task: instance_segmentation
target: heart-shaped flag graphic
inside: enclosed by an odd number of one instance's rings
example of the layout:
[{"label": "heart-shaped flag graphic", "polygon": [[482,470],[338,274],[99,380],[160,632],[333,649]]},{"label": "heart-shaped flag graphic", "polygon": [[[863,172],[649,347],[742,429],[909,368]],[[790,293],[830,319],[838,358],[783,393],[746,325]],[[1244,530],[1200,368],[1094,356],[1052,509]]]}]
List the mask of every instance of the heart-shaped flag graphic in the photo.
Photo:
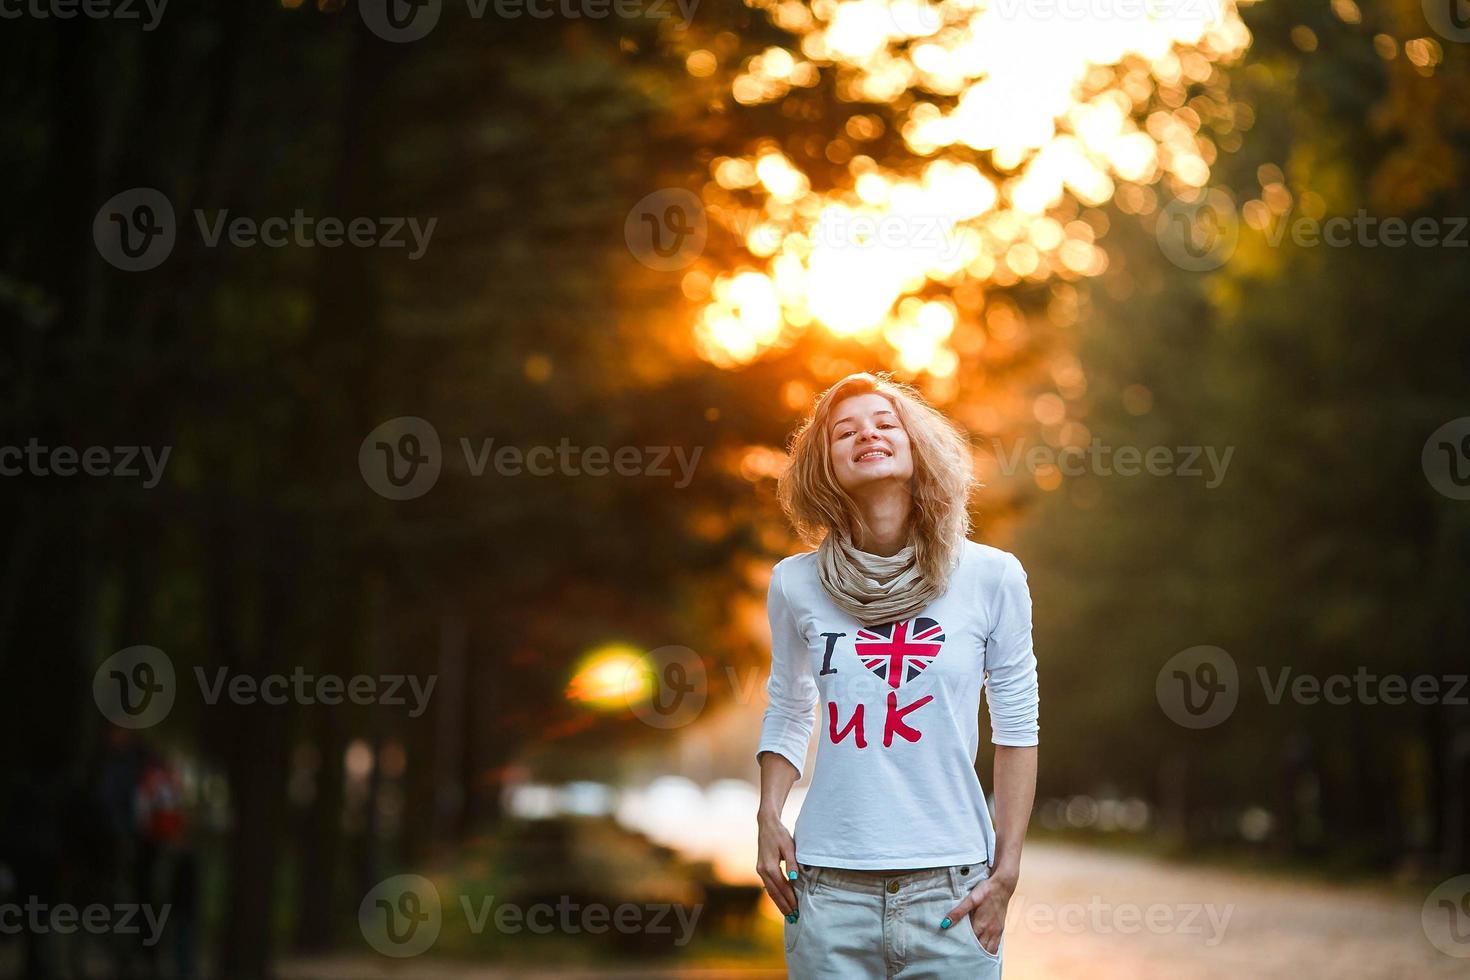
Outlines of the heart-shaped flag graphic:
[{"label": "heart-shaped flag graphic", "polygon": [[855,640],[855,651],[865,666],[879,677],[887,680],[890,687],[897,688],[904,682],[913,679],[926,669],[940,652],[945,636],[942,628],[935,619],[924,617],[918,617],[910,620],[860,629]]}]

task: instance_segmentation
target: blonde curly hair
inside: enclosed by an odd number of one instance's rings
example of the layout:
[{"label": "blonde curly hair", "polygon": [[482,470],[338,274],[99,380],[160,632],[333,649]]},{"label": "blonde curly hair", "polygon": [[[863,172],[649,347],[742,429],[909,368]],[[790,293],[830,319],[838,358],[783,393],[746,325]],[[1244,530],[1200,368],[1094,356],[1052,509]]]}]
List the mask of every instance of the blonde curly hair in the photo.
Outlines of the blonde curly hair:
[{"label": "blonde curly hair", "polygon": [[838,381],[819,396],[810,415],[795,432],[788,450],[790,461],[778,484],[778,496],[783,510],[801,539],[815,548],[829,532],[859,540],[865,524],[852,498],[838,485],[831,461],[830,414],[844,398],[873,392],[887,398],[910,439],[915,470],[909,484],[914,505],[910,517],[910,537],[915,550],[915,560],[925,578],[943,587],[961,556],[961,550],[971,527],[968,504],[974,484],[972,452],[966,435],[957,424],[928,404],[914,387],[894,380],[888,373],[856,373]]}]

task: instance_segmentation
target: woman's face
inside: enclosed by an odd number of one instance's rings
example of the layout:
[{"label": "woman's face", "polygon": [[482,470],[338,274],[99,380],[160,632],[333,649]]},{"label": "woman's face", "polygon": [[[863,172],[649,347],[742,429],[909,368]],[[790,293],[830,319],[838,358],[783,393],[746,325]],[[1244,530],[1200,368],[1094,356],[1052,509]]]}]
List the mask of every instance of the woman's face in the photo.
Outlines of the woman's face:
[{"label": "woman's face", "polygon": [[850,494],[884,480],[908,481],[913,476],[913,461],[909,438],[892,403],[882,395],[870,392],[843,398],[830,415],[829,438],[832,467],[839,485]]}]

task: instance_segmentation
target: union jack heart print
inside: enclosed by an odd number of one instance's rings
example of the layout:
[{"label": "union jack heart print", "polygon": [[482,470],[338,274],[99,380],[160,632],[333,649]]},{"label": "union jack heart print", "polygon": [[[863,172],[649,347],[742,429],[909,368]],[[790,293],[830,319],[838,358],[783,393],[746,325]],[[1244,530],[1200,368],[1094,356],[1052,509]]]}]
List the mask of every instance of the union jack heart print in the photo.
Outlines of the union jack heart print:
[{"label": "union jack heart print", "polygon": [[943,629],[936,620],[926,617],[918,617],[910,620],[859,629],[855,641],[855,651],[865,666],[880,678],[887,680],[889,687],[897,689],[905,682],[912,680],[929,667],[940,652],[945,636]]}]

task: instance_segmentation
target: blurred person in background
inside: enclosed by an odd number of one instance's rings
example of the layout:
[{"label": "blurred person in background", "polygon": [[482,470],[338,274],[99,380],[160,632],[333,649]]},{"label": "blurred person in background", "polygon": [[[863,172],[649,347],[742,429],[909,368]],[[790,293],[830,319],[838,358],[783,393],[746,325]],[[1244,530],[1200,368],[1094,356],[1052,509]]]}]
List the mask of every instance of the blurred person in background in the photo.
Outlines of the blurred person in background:
[{"label": "blurred person in background", "polygon": [[[757,756],[761,774],[757,869],[769,894],[785,916],[785,952],[791,977],[1000,977],[1005,911],[1019,879],[1021,852],[1036,790],[1038,690],[1027,576],[1014,555],[969,541],[968,497],[973,481],[969,444],[959,429],[911,388],[881,375],[856,374],[829,387],[793,440],[790,464],[779,485],[782,505],[798,533],[817,549],[782,559],[773,570],[768,595],[773,660]],[[981,688],[985,688],[995,745],[995,827],[975,769]],[[792,835],[781,821],[782,808],[805,763],[817,699],[823,723],[811,784]]]},{"label": "blurred person in background", "polygon": [[198,893],[198,872],[196,856],[189,838],[183,783],[173,762],[164,753],[146,750],[136,786],[134,807],[138,840],[135,890],[139,901],[161,915],[166,911],[167,941],[158,943],[159,936],[148,936],[143,952],[145,960],[156,970],[171,959],[171,976],[190,977],[197,974],[196,940]]}]

